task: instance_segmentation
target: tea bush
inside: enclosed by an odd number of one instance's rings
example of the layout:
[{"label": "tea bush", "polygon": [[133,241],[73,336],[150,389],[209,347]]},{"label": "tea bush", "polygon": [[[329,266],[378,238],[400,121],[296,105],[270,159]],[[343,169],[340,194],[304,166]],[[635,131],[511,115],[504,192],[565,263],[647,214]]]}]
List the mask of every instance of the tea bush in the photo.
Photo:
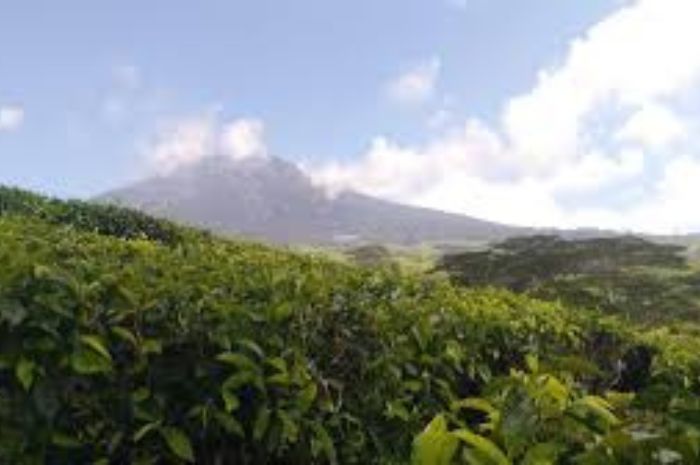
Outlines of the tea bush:
[{"label": "tea bush", "polygon": [[[82,223],[34,210],[25,198],[12,214],[0,215],[0,464],[123,464],[199,463],[208,464],[394,464],[411,462],[414,439],[433,418],[467,399],[484,398],[502,412],[511,404],[500,404],[502,381],[538,362],[538,376],[564,377],[572,398],[633,390],[638,397],[629,415],[660,418],[659,427],[672,427],[669,407],[695,397],[698,371],[692,328],[660,328],[648,333],[594,313],[575,311],[500,290],[462,290],[442,280],[399,275],[384,269],[364,269],[262,246],[206,237],[172,225],[175,242],[144,234],[119,234],[119,227],[79,227]],[[599,439],[559,428],[552,439],[571,456]],[[525,448],[513,455],[496,434],[487,437],[507,460],[519,460]],[[451,441],[438,456],[419,463],[452,463],[465,457],[450,454]],[[483,417],[450,419],[455,427],[473,426],[477,437]],[[537,438],[547,436],[550,419],[536,414]],[[692,420],[693,409],[677,409]],[[555,415],[567,416],[565,406]],[[529,448],[535,439],[523,438]]]},{"label": "tea bush", "polygon": [[82,231],[88,231],[128,239],[144,238],[172,245],[182,242],[186,236],[194,234],[194,232],[165,220],[157,219],[137,211],[120,207],[74,200],[70,201],[62,201],[45,197],[20,189],[0,186],[0,216],[18,215],[40,219],[52,224],[69,226]]}]

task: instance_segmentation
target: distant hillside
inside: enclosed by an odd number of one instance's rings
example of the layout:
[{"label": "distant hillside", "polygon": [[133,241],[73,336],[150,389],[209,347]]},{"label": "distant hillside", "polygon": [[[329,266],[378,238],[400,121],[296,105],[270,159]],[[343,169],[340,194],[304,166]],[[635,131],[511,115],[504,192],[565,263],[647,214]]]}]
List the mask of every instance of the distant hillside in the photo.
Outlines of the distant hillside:
[{"label": "distant hillside", "polygon": [[557,300],[571,306],[599,309],[631,319],[648,323],[679,321],[697,322],[700,315],[700,275],[694,263],[689,261],[688,249],[682,245],[660,243],[633,236],[621,236],[605,238],[569,240],[554,236],[533,236],[511,239],[495,244],[489,249],[448,254],[442,257],[437,268],[447,273],[454,283],[471,287],[501,287],[547,300]]},{"label": "distant hillside", "polygon": [[397,204],[353,192],[342,193],[331,199],[294,164],[275,158],[234,161],[221,157],[209,157],[197,163],[183,167],[168,176],[155,177],[103,194],[98,200],[132,207],[166,218],[204,227],[220,233],[243,235],[284,243],[328,244],[332,243],[385,242],[401,244],[413,244],[425,242],[457,242],[490,240],[528,233],[528,229],[511,227],[469,217]]}]

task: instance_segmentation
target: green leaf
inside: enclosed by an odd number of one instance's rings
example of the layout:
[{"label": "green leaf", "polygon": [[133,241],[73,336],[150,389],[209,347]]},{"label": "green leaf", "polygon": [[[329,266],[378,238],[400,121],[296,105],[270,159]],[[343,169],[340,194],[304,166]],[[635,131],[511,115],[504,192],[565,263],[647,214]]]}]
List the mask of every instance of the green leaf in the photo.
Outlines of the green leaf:
[{"label": "green leaf", "polygon": [[244,385],[253,384],[257,385],[257,378],[255,374],[247,371],[243,371],[234,374],[227,378],[222,385],[222,393],[225,391],[234,391]]},{"label": "green leaf", "polygon": [[162,341],[155,339],[143,339],[141,346],[141,352],[144,354],[162,354]]},{"label": "green leaf", "polygon": [[258,357],[258,358],[263,359],[265,356],[264,350],[255,342],[249,339],[243,339],[236,342],[241,346],[247,349]]},{"label": "green leaf", "polygon": [[145,387],[141,387],[137,389],[133,391],[132,390],[131,397],[133,402],[138,403],[142,402],[149,398],[151,394],[149,389]]},{"label": "green leaf", "polygon": [[474,410],[485,413],[490,416],[495,415],[498,413],[497,409],[488,401],[484,399],[480,398],[467,398],[452,403],[449,408],[453,411],[457,411],[461,409],[469,409]]},{"label": "green leaf", "polygon": [[51,439],[52,444],[58,447],[65,449],[76,449],[81,448],[83,444],[79,440],[68,435],[60,432],[56,432],[52,434]]},{"label": "green leaf", "polygon": [[541,443],[534,446],[528,450],[523,459],[522,465],[556,465],[558,457],[564,446],[554,443]]},{"label": "green leaf", "polygon": [[458,447],[458,439],[448,432],[446,418],[442,415],[438,415],[431,421],[421,434],[418,435],[414,441],[412,457],[411,461],[412,465],[450,465]]},{"label": "green leaf", "polygon": [[289,443],[293,444],[297,442],[299,437],[299,428],[292,418],[286,412],[282,410],[277,410],[277,416],[280,420],[282,424],[282,434],[284,439]]},{"label": "green leaf", "polygon": [[262,407],[259,411],[256,417],[254,425],[253,433],[253,437],[256,441],[260,441],[263,438],[267,431],[270,423],[271,411],[266,407]]},{"label": "green leaf", "polygon": [[407,422],[410,418],[410,413],[400,400],[395,400],[386,402],[385,407],[384,415],[388,418],[397,418],[403,421]]},{"label": "green leaf", "polygon": [[312,455],[317,456],[322,452],[323,452],[330,465],[337,465],[338,462],[336,448],[330,435],[326,429],[322,424],[314,422],[312,426],[314,433],[311,444],[312,450]]},{"label": "green leaf", "polygon": [[110,372],[112,368],[111,361],[107,359],[102,355],[91,349],[81,348],[74,352],[71,357],[71,365],[75,372],[86,375]]},{"label": "green leaf", "polygon": [[238,353],[229,352],[225,352],[220,354],[215,358],[220,362],[236,366],[239,370],[257,371],[258,367],[256,363],[248,357],[242,354]]},{"label": "green leaf", "polygon": [[15,368],[15,373],[16,377],[24,389],[25,391],[29,391],[34,383],[35,375],[36,364],[32,361],[28,360],[22,357],[17,364]]},{"label": "green leaf", "polygon": [[539,371],[540,364],[537,356],[533,354],[527,354],[525,358],[526,365],[530,373],[537,374]]},{"label": "green leaf", "polygon": [[236,396],[235,392],[230,389],[223,388],[221,392],[222,398],[224,401],[226,413],[230,413],[236,410],[240,407],[240,399]]},{"label": "green leaf", "polygon": [[317,384],[312,382],[307,385],[304,389],[302,389],[299,395],[297,403],[299,408],[302,412],[306,412],[310,409],[316,399],[318,391]]},{"label": "green leaf", "polygon": [[450,433],[456,438],[467,444],[475,454],[473,455],[477,460],[473,461],[474,465],[512,465],[509,460],[496,444],[484,437],[473,433],[465,429],[460,429]]},{"label": "green leaf", "polygon": [[267,359],[266,358],[265,363],[274,368],[278,371],[282,373],[287,373],[288,371],[288,367],[286,362],[283,358],[279,357],[272,357],[274,358]]},{"label": "green leaf", "polygon": [[151,432],[157,430],[160,426],[162,422],[151,422],[141,427],[133,436],[134,442],[138,443]]},{"label": "green leaf", "polygon": [[243,438],[245,434],[244,430],[241,424],[232,416],[219,411],[214,412],[214,418],[225,431],[230,434]]},{"label": "green leaf", "polygon": [[138,347],[138,341],[136,337],[129,329],[122,327],[113,327],[112,332],[118,337],[126,342],[129,342],[133,347]]},{"label": "green leaf", "polygon": [[161,428],[161,434],[165,440],[170,450],[178,457],[188,462],[194,462],[195,460],[192,446],[190,441],[184,432],[176,428],[171,427]]},{"label": "green leaf", "polygon": [[103,357],[111,363],[112,359],[111,355],[105,346],[103,341],[99,336],[91,335],[83,335],[79,337],[83,343],[92,349]]},{"label": "green leaf", "polygon": [[[614,414],[612,411],[612,406],[604,399],[598,396],[589,395],[577,400],[572,406],[572,411],[577,413],[589,414],[601,421],[606,428],[617,425],[621,422]],[[585,418],[580,419],[585,420]]]}]

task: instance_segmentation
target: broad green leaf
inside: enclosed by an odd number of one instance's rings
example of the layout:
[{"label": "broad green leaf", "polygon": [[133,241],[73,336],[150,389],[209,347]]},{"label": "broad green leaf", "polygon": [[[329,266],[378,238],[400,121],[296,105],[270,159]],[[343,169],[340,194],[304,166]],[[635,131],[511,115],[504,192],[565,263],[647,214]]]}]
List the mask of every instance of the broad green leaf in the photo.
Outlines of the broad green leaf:
[{"label": "broad green leaf", "polygon": [[118,337],[126,342],[128,342],[134,347],[138,347],[138,341],[136,337],[129,329],[122,327],[113,327],[111,331]]},{"label": "broad green leaf", "polygon": [[102,356],[107,360],[111,362],[112,358],[110,353],[106,347],[105,347],[104,343],[100,337],[95,335],[80,335],[80,340],[86,345]]},{"label": "broad green leaf", "polygon": [[446,418],[442,415],[438,415],[431,421],[421,434],[419,434],[413,442],[412,465],[450,465],[458,447],[458,439],[453,435],[448,432]]},{"label": "broad green leaf", "polygon": [[479,398],[467,398],[452,403],[450,406],[451,410],[456,411],[462,409],[470,409],[482,412],[490,416],[498,414],[498,410],[487,400]]},{"label": "broad green leaf", "polygon": [[474,465],[511,465],[510,461],[505,454],[501,451],[499,447],[490,440],[482,436],[473,433],[465,429],[462,429],[451,432],[454,437],[465,443],[472,449],[479,461],[474,463]]},{"label": "broad green leaf", "polygon": [[245,436],[244,430],[241,424],[232,416],[219,411],[218,411],[213,414],[215,419],[219,424],[227,433],[232,434],[241,438]]},{"label": "broad green leaf", "polygon": [[591,414],[602,421],[607,427],[619,425],[620,421],[612,411],[612,406],[604,399],[598,396],[589,395],[577,400],[572,407],[573,411],[582,410]]},{"label": "broad green leaf", "polygon": [[526,365],[530,373],[536,374],[539,372],[540,366],[539,360],[537,356],[533,354],[527,354],[525,358]]},{"label": "broad green leaf", "polygon": [[71,355],[71,365],[76,372],[80,374],[96,374],[110,372],[112,368],[111,360],[107,359],[102,355],[91,349],[81,347]]},{"label": "broad green leaf", "polygon": [[178,457],[188,462],[194,462],[195,460],[192,446],[190,440],[184,432],[176,428],[170,427],[161,428],[161,434],[165,440],[170,450]]},{"label": "broad green leaf", "polygon": [[270,423],[271,414],[270,410],[266,407],[261,407],[256,416],[253,431],[253,437],[256,441],[260,441],[263,438],[267,431]]},{"label": "broad green leaf", "polygon": [[264,360],[266,364],[274,368],[278,371],[282,373],[288,373],[288,367],[286,362],[283,358],[279,357],[274,357],[272,358]]},{"label": "broad green leaf", "polygon": [[226,352],[218,355],[216,358],[218,361],[235,366],[241,370],[255,371],[259,370],[257,364],[251,359],[243,354],[230,352]]},{"label": "broad green leaf", "polygon": [[225,388],[223,388],[221,394],[224,401],[226,413],[230,413],[236,410],[240,407],[240,401],[233,390]]},{"label": "broad green leaf", "polygon": [[243,371],[234,374],[227,378],[224,382],[222,386],[222,391],[232,391],[234,392],[241,387],[245,385],[257,385],[257,377],[254,373],[247,371]]}]

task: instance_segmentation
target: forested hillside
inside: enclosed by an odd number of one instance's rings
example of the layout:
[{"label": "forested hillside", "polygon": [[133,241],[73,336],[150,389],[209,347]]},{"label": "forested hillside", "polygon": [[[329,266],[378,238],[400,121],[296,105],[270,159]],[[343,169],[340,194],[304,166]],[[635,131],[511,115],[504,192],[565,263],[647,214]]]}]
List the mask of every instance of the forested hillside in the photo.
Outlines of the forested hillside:
[{"label": "forested hillside", "polygon": [[683,246],[655,242],[632,236],[624,236],[588,239],[564,239],[554,236],[533,236],[506,240],[487,249],[445,255],[436,268],[446,272],[456,284],[474,287],[492,286],[505,288],[547,300],[559,300],[571,306],[594,308],[640,322],[651,323],[681,321],[700,321],[700,269],[692,252]]},{"label": "forested hillside", "polygon": [[581,306],[569,307],[497,289],[462,288],[437,277],[403,276],[390,269],[357,267],[255,244],[225,240],[126,210],[51,200],[14,189],[0,189],[0,464],[161,464],[165,463],[268,464],[615,464],[700,463],[700,343],[695,325],[635,325]]}]

